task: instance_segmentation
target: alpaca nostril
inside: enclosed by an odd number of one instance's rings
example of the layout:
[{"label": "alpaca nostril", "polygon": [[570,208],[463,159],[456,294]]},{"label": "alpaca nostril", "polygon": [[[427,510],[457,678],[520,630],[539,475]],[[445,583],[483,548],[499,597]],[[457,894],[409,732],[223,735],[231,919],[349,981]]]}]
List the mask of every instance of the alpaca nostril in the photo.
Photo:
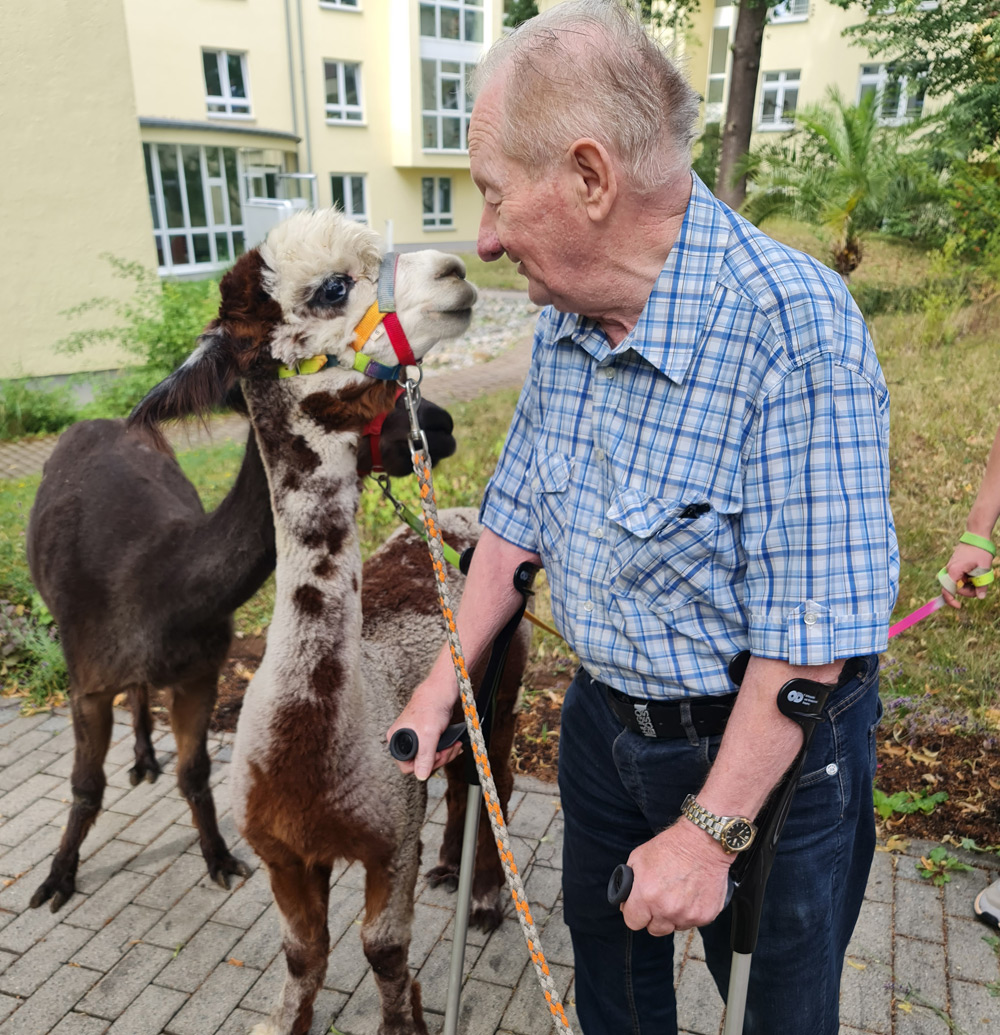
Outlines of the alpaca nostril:
[{"label": "alpaca nostril", "polygon": [[438,272],[436,279],[442,280],[454,277],[460,280],[464,280],[466,276],[466,271],[465,266],[461,259],[457,256],[448,254],[444,258],[441,267]]}]

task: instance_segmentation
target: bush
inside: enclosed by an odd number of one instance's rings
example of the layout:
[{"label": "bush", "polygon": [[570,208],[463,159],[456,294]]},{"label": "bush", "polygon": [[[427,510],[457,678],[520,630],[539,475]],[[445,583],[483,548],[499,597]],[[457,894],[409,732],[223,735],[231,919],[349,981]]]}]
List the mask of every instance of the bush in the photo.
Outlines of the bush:
[{"label": "bush", "polygon": [[24,695],[32,706],[41,707],[59,703],[68,691],[68,674],[63,654],[50,613],[36,595],[32,611],[5,600],[0,600],[0,675],[4,680],[4,689]]},{"label": "bush", "polygon": [[721,126],[719,122],[706,124],[703,134],[695,143],[695,150],[697,157],[693,158],[692,166],[694,171],[710,190],[715,191],[721,148]]},{"label": "bush", "polygon": [[25,381],[11,381],[0,383],[0,439],[13,439],[26,436],[58,433],[77,419],[77,411],[69,388],[65,386],[54,388],[32,388]]}]

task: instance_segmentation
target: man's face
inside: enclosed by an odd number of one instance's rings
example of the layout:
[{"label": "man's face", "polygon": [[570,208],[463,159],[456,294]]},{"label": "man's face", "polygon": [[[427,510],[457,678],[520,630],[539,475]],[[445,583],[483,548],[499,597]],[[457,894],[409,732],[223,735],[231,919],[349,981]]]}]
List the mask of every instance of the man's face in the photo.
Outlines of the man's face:
[{"label": "man's face", "polygon": [[495,261],[505,253],[527,280],[529,298],[538,305],[552,304],[564,311],[576,311],[571,295],[575,249],[580,245],[572,200],[570,176],[558,162],[538,177],[532,179],[521,164],[505,154],[500,145],[500,129],[502,114],[502,85],[492,83],[476,101],[471,117],[469,131],[470,172],[484,199],[477,245],[478,255],[485,261]]}]

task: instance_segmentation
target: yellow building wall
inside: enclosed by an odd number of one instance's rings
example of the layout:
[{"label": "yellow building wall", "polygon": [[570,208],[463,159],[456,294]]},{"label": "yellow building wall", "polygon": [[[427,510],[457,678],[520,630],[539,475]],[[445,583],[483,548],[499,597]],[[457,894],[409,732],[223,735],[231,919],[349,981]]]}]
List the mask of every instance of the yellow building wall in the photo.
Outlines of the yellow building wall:
[{"label": "yellow building wall", "polygon": [[0,308],[4,315],[4,332],[0,342],[0,378],[47,375],[118,367],[124,356],[117,350],[105,347],[80,356],[56,352],[53,344],[88,321],[69,321],[60,311],[104,294],[121,298],[131,293],[99,256],[105,252],[155,268],[151,225],[134,99],[128,69],[129,55],[121,0],[49,0],[45,3],[4,4],[0,36],[0,139],[4,142],[2,213],[5,244],[0,270]]}]

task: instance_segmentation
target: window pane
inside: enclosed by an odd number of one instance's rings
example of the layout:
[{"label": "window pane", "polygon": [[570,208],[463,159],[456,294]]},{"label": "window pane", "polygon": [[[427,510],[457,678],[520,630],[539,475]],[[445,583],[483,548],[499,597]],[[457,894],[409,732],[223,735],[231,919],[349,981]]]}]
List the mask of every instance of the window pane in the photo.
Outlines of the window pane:
[{"label": "window pane", "polygon": [[723,100],[724,88],[724,78],[714,78],[709,83],[707,101],[710,103],[719,103]]},{"label": "window pane", "polygon": [[422,191],[423,211],[425,215],[434,213],[434,183],[433,178],[425,177],[422,180]]},{"label": "window pane", "polygon": [[205,149],[208,174],[209,178],[216,178],[221,176],[219,149],[214,147],[210,147]]},{"label": "window pane", "polygon": [[441,71],[444,73],[456,75],[461,73],[461,64],[456,61],[441,61]]},{"label": "window pane", "polygon": [[157,260],[158,266],[165,266],[163,244],[162,240],[159,235],[155,235],[155,240],[157,255]]},{"label": "window pane", "polygon": [[149,144],[143,144],[143,150],[149,201],[154,229],[159,229],[159,215],[156,203],[154,178],[152,167],[151,149]]},{"label": "window pane", "polygon": [[216,242],[217,258],[219,262],[230,262],[232,257],[230,251],[228,240],[228,235],[225,233],[219,233],[215,235]]},{"label": "window pane", "polygon": [[169,236],[170,257],[172,265],[179,265],[190,263],[186,235],[182,235]]},{"label": "window pane", "polygon": [[242,218],[236,160],[236,151],[231,148],[224,148],[223,152],[229,201],[231,225],[238,225],[242,223]]},{"label": "window pane", "polygon": [[222,96],[222,89],[218,65],[218,53],[210,50],[203,53],[203,63],[206,86],[206,93],[211,96]]},{"label": "window pane", "polygon": [[326,103],[332,105],[340,105],[338,77],[337,73],[338,65],[334,62],[325,62],[325,69],[326,95]]},{"label": "window pane", "polygon": [[208,263],[212,261],[211,255],[210,238],[209,234],[193,234],[194,256],[195,263]]},{"label": "window pane", "polygon": [[451,118],[447,117],[441,119],[442,127],[442,141],[441,146],[445,149],[461,149],[461,120],[457,118]]},{"label": "window pane", "polygon": [[234,231],[232,235],[234,256],[238,256],[242,255],[245,249],[243,234],[241,231]]},{"label": "window pane", "polygon": [[423,142],[422,145],[425,148],[438,148],[437,131],[437,119],[433,116],[424,116],[422,122],[423,122],[422,137]]},{"label": "window pane", "polygon": [[445,79],[443,78],[441,82],[441,108],[448,110],[458,110],[459,106],[459,81],[452,79]]},{"label": "window pane", "polygon": [[427,37],[436,37],[437,33],[435,15],[435,7],[429,4],[420,4],[420,35]]},{"label": "window pane", "polygon": [[876,88],[874,84],[863,84],[860,89],[859,104],[869,97],[873,96],[876,92]]},{"label": "window pane", "polygon": [[920,115],[923,106],[925,89],[921,87],[914,93],[907,96],[906,116],[911,118]]},{"label": "window pane", "polygon": [[[211,188],[211,198],[213,222],[216,224],[225,224],[227,221],[225,215],[225,211],[223,201],[223,194],[221,186],[213,185]],[[211,151],[216,149],[208,149]]]},{"label": "window pane", "polygon": [[333,205],[343,211],[346,211],[344,191],[344,181],[343,177],[337,176],[332,176],[331,181],[332,199]]},{"label": "window pane", "polygon": [[451,212],[451,178],[444,177],[439,179],[439,212],[443,214]]},{"label": "window pane", "polygon": [[862,76],[877,76],[881,66],[876,64],[862,65]]},{"label": "window pane", "polygon": [[246,98],[247,94],[244,81],[241,55],[237,54],[227,54],[227,61],[231,95],[238,98]]},{"label": "window pane", "polygon": [[881,108],[881,114],[883,118],[892,119],[897,117],[900,97],[900,84],[898,79],[893,79],[886,83]]},{"label": "window pane", "polygon": [[763,82],[767,83],[771,83],[778,82],[780,78],[780,73],[775,73],[764,73],[763,78]]},{"label": "window pane", "polygon": [[767,123],[775,121],[776,103],[776,97],[774,93],[765,93],[763,97],[762,108],[761,121]]},{"label": "window pane", "polygon": [[482,12],[474,11],[465,11],[465,40],[472,42],[483,42],[483,17]]},{"label": "window pane", "polygon": [[710,74],[715,75],[725,73],[727,64],[729,45],[729,28],[717,28],[713,30]]},{"label": "window pane", "polygon": [[357,215],[364,215],[366,211],[364,192],[364,180],[362,176],[351,177],[352,207],[352,214]]},{"label": "window pane", "polygon": [[193,228],[207,226],[207,222],[201,172],[200,153],[200,147],[183,145],[181,149],[184,168],[190,224]]},{"label": "window pane", "polygon": [[441,8],[440,13],[440,37],[444,39],[459,39],[460,26],[459,13],[456,9]]},{"label": "window pane", "polygon": [[166,217],[168,227],[184,227],[184,221],[180,182],[180,175],[178,167],[177,150],[175,145],[157,145],[157,155],[159,162]]},{"label": "window pane", "polygon": [[348,105],[359,106],[359,93],[358,84],[359,66],[355,64],[345,64],[344,68],[345,82],[345,103]]},{"label": "window pane", "polygon": [[437,102],[436,85],[437,74],[435,61],[424,59],[421,63],[422,105],[423,110],[436,110],[438,106]]},{"label": "window pane", "polygon": [[786,89],[784,95],[782,113],[783,121],[792,121],[796,109],[798,89]]}]

